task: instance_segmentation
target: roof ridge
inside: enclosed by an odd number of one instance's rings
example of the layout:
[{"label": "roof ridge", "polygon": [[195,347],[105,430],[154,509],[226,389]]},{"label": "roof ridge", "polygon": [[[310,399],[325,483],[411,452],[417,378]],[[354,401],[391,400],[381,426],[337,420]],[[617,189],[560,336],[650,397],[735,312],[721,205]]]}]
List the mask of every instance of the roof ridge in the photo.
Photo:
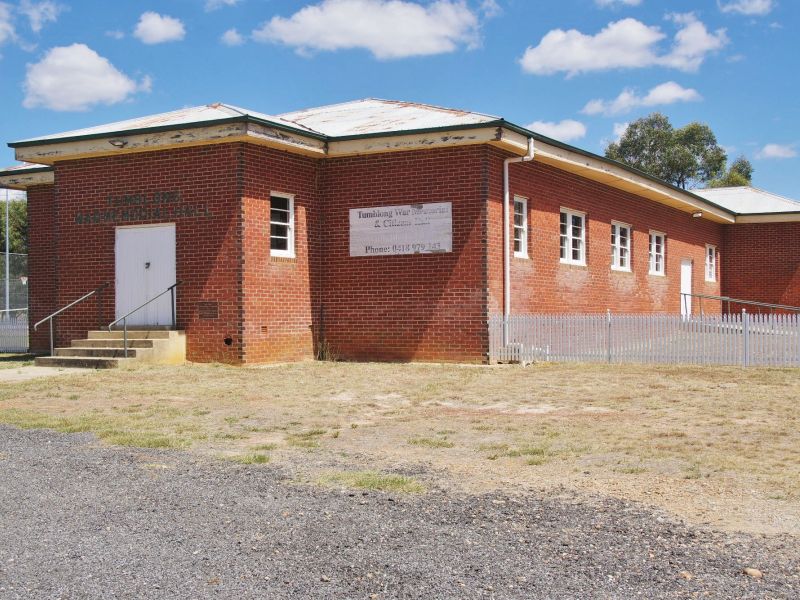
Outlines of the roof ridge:
[{"label": "roof ridge", "polygon": [[437,110],[451,112],[458,112],[472,114],[490,118],[497,120],[501,120],[504,118],[496,115],[458,108],[451,107],[447,107],[430,103],[398,100],[371,97],[366,99],[393,104],[404,105],[411,105],[435,109]]},{"label": "roof ridge", "polygon": [[442,106],[428,103],[381,98],[370,96],[363,98],[353,100],[304,108],[283,113],[277,116],[282,116],[287,114],[300,113],[312,110],[317,110],[325,108],[329,108],[353,105],[370,101],[379,102],[395,105],[403,105],[423,107],[448,112],[456,112],[475,115],[490,118],[494,120],[503,120],[501,116],[458,108]]}]

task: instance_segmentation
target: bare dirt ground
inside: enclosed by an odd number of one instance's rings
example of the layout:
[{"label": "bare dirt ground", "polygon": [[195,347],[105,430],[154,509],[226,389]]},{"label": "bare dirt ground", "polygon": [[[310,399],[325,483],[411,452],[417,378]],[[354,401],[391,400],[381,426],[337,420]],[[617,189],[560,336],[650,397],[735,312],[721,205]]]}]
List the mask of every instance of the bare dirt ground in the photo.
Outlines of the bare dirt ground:
[{"label": "bare dirt ground", "polygon": [[194,365],[83,373],[0,385],[0,422],[26,428],[50,428],[64,432],[95,432],[104,443],[151,448],[183,448],[206,456],[221,457],[245,463],[271,463],[291,471],[295,481],[323,485],[353,471],[409,474],[412,488],[445,487],[461,493],[555,491],[612,497],[659,508],[693,524],[727,532],[800,535],[800,373],[796,370],[641,366],[535,365],[530,367],[328,363],[310,362],[257,368]]}]

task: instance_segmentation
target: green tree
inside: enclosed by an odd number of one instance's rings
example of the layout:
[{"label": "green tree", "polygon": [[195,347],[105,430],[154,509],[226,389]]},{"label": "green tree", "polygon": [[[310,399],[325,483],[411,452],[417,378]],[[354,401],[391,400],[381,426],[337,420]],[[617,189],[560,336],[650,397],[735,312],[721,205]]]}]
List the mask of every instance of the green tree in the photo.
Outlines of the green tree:
[{"label": "green tree", "polygon": [[[27,214],[27,202],[20,200],[11,200],[9,204],[10,238],[10,253],[27,254],[28,223]],[[5,235],[6,231],[5,214],[5,208],[4,203],[0,203],[0,253],[5,252]]]},{"label": "green tree", "polygon": [[727,158],[725,151],[718,145],[715,135],[708,125],[695,122],[678,129],[674,128],[667,117],[660,113],[653,113],[631,123],[619,141],[609,144],[606,150],[606,157],[631,166],[684,189],[696,187],[718,178],[724,174]]},{"label": "green tree", "polygon": [[713,180],[709,182],[708,187],[731,187],[750,186],[752,181],[753,167],[749,160],[742,155],[733,162],[726,173],[721,177]]}]

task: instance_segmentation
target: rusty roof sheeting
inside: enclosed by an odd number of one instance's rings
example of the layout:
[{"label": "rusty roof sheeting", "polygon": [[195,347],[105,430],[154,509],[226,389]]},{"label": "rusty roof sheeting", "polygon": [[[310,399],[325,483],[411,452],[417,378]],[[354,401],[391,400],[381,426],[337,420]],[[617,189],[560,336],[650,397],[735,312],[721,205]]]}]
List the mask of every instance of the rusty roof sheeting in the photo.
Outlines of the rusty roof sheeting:
[{"label": "rusty roof sheeting", "polygon": [[57,142],[63,139],[69,139],[107,135],[120,135],[153,128],[169,129],[184,126],[195,126],[206,123],[210,125],[217,121],[227,121],[232,119],[248,117],[289,127],[302,129],[319,136],[319,133],[297,124],[278,117],[222,103],[215,103],[207,105],[185,108],[164,113],[120,121],[102,125],[23,140],[14,143],[24,144],[53,142]]},{"label": "rusty roof sheeting", "polygon": [[307,127],[331,137],[344,137],[463,126],[484,124],[501,120],[500,117],[473,112],[446,108],[425,104],[369,98],[350,102],[311,108],[279,115],[279,117],[298,125]]}]

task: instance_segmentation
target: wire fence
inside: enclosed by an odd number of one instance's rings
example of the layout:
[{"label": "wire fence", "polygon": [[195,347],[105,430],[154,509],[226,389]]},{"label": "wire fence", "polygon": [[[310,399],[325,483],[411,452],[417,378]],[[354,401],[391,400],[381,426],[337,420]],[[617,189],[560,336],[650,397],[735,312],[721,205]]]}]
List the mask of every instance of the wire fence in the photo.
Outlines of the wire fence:
[{"label": "wire fence", "polygon": [[28,254],[9,253],[9,297],[8,306],[6,306],[6,299],[5,295],[6,283],[5,275],[6,271],[5,263],[6,259],[5,253],[0,252],[0,310],[17,309],[28,308]]},{"label": "wire fence", "polygon": [[[546,315],[512,315],[506,323],[501,315],[492,315],[490,321],[490,362],[589,362],[800,367],[800,314],[750,314],[744,311],[740,314],[707,315],[688,317],[678,315],[580,314]],[[504,344],[503,333],[504,325],[508,328],[508,343]]]},{"label": "wire fence", "polygon": [[29,346],[28,308],[26,308],[0,312],[0,353],[15,353],[28,352]]}]

